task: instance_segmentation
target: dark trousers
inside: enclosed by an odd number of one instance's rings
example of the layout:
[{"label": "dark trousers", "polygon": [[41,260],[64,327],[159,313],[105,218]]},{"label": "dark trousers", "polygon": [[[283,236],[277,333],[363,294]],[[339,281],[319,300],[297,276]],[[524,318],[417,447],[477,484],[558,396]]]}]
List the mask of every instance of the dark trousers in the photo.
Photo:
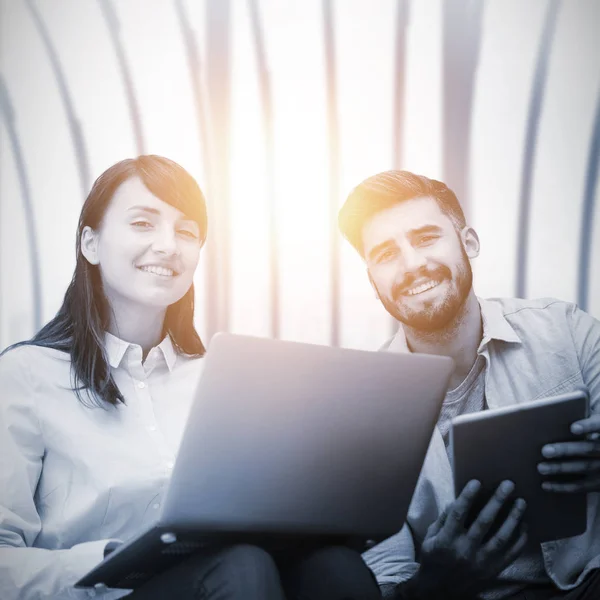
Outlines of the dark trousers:
[{"label": "dark trousers", "polygon": [[376,600],[381,598],[374,576],[364,563],[359,553],[346,547],[333,546],[316,549],[292,551],[273,555],[258,547],[249,545],[237,545],[207,553],[197,554],[173,568],[158,575],[129,596],[133,600],[343,600]]},{"label": "dark trousers", "polygon": [[600,599],[600,570],[593,570],[577,588],[567,591],[558,590],[554,587],[544,587],[527,589],[509,597],[505,600],[596,600]]}]

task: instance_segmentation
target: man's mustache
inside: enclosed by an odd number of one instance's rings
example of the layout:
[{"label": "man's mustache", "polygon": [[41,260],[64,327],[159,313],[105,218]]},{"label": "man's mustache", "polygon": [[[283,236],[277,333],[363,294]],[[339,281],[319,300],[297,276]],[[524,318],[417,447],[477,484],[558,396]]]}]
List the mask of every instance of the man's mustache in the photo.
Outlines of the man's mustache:
[{"label": "man's mustache", "polygon": [[398,301],[399,297],[405,293],[409,289],[413,286],[415,282],[421,279],[430,279],[438,282],[451,277],[451,273],[449,268],[443,265],[441,265],[433,269],[421,269],[415,272],[407,273],[402,281],[392,287],[392,297],[394,301]]}]

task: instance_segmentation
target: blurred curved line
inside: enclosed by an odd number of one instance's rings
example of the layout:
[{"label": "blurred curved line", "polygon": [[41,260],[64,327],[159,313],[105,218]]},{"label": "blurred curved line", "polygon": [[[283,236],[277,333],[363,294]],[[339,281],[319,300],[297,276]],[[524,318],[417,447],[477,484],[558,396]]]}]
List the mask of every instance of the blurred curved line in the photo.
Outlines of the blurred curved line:
[{"label": "blurred curved line", "polygon": [[206,71],[205,86],[208,105],[211,163],[211,174],[213,185],[211,192],[213,213],[212,218],[214,235],[209,236],[207,243],[207,275],[210,286],[206,299],[207,328],[209,332],[229,331],[231,299],[231,250],[230,211],[231,127],[231,42],[232,38],[231,23],[231,0],[205,0],[204,4],[206,11]]},{"label": "blurred curved line", "polygon": [[539,124],[545,89],[551,44],[556,23],[559,5],[559,0],[550,0],[546,14],[535,70],[526,129],[525,147],[521,179],[520,200],[520,210],[518,227],[517,250],[516,279],[515,285],[517,297],[524,298],[526,294],[528,251],[533,172]]},{"label": "blurred curved line", "polygon": [[90,175],[89,164],[84,137],[81,125],[74,108],[74,104],[67,84],[64,71],[48,30],[41,14],[37,9],[33,0],[26,0],[26,5],[31,14],[35,25],[43,41],[59,91],[66,114],[77,163],[80,183],[82,190],[82,200],[87,196],[90,184]]},{"label": "blurred curved line", "polygon": [[198,125],[198,138],[202,151],[202,158],[204,174],[210,188],[211,167],[210,158],[210,144],[208,132],[208,123],[206,114],[201,75],[201,60],[194,32],[189,24],[189,18],[185,8],[183,0],[174,0],[175,9],[178,18],[187,59],[189,74],[192,86],[192,92]]},{"label": "blurred curved line", "polygon": [[257,65],[265,135],[266,174],[267,184],[267,197],[269,209],[269,256],[270,278],[271,336],[278,339],[280,333],[279,329],[280,315],[279,290],[279,271],[277,225],[277,211],[275,187],[275,154],[274,131],[273,99],[271,82],[266,53],[266,47],[258,0],[248,0],[252,32]]},{"label": "blurred curved line", "polygon": [[115,50],[126,94],[130,116],[132,122],[137,154],[141,155],[145,153],[145,146],[142,125],[139,108],[131,75],[131,71],[126,56],[120,34],[120,23],[115,10],[110,0],[98,0],[103,15],[109,30],[111,40]]},{"label": "blurred curved line", "polygon": [[[394,83],[393,124],[393,169],[402,169],[404,160],[403,136],[404,132],[406,83],[405,78],[406,64],[407,30],[410,18],[410,0],[396,0],[395,44]],[[390,316],[390,335],[394,335],[398,328],[398,321]]]},{"label": "blurred curved line", "polygon": [[27,172],[15,122],[15,115],[5,78],[0,74],[0,109],[8,134],[17,170],[20,187],[26,226],[31,265],[33,300],[34,331],[38,331],[42,324],[41,297],[41,281],[39,259],[39,253],[37,242],[34,211]]},{"label": "blurred curved line", "polygon": [[589,280],[591,264],[591,255],[593,243],[593,223],[595,210],[596,188],[598,180],[600,167],[600,93],[597,99],[596,112],[587,165],[583,208],[581,225],[578,291],[578,303],[582,310],[588,311],[589,295]]},{"label": "blurred curved line", "polygon": [[443,5],[443,137],[442,143],[443,153],[442,159],[445,182],[455,191],[468,221],[471,216],[471,201],[469,196],[470,140],[474,86],[480,52],[482,30],[483,0],[447,0]]},{"label": "blurred curved line", "polygon": [[[214,208],[213,177],[213,167],[211,161],[212,151],[210,145],[209,125],[205,106],[206,100],[201,76],[202,70],[201,60],[195,33],[190,25],[190,21],[183,0],[174,0],[175,11],[178,19],[186,56],[197,123],[197,130],[198,140],[201,148],[203,169],[206,185],[206,201],[210,209]],[[214,275],[217,269],[211,244],[208,244],[206,258],[207,267],[204,273],[205,290],[215,290]],[[205,317],[208,324],[216,322],[217,315],[213,313],[213,305],[210,301],[206,303],[206,312]],[[205,295],[211,293],[205,291]],[[210,214],[215,212],[211,209]]]},{"label": "blurred curved line", "polygon": [[337,229],[337,214],[339,209],[340,171],[340,160],[339,121],[337,109],[337,95],[335,37],[335,30],[332,0],[322,0],[324,46],[325,50],[327,112],[329,161],[329,193],[331,253],[330,266],[331,288],[331,345],[338,346],[340,342],[340,326],[339,322],[340,302],[339,249],[339,233]]},{"label": "blurred curved line", "polygon": [[405,77],[406,63],[407,29],[410,16],[410,4],[409,0],[397,0],[396,7],[395,40],[394,90],[394,95],[393,134],[394,140],[393,153],[393,164],[395,169],[402,169],[403,163],[403,139],[405,100]]}]

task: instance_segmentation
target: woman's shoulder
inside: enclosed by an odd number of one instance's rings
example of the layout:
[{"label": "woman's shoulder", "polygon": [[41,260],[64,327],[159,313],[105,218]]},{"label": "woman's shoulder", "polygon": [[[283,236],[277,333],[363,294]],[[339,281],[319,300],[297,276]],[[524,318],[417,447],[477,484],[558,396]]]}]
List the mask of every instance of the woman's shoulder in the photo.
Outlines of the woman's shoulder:
[{"label": "woman's shoulder", "polygon": [[54,373],[70,373],[70,355],[62,350],[26,343],[7,348],[0,356],[0,378],[9,377],[13,379],[23,377],[27,379],[45,377]]},{"label": "woman's shoulder", "polygon": [[186,376],[195,377],[199,377],[203,371],[205,363],[204,356],[193,355],[189,355],[181,353],[178,353],[176,357],[175,367],[176,371]]},{"label": "woman's shoulder", "polygon": [[27,342],[16,344],[5,349],[0,355],[0,361],[25,361],[34,360],[70,362],[70,358],[69,353],[58,349]]}]

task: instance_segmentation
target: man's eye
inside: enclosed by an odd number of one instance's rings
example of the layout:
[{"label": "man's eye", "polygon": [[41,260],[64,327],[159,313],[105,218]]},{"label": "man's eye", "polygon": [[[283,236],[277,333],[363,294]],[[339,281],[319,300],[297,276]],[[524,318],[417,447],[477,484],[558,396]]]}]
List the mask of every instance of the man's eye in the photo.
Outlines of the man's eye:
[{"label": "man's eye", "polygon": [[437,236],[433,235],[424,235],[419,238],[419,244],[422,244],[420,245],[431,243],[437,239]]},{"label": "man's eye", "polygon": [[383,263],[393,259],[396,255],[398,253],[394,250],[389,249],[385,251],[378,255],[377,260],[376,262],[381,263]]}]

